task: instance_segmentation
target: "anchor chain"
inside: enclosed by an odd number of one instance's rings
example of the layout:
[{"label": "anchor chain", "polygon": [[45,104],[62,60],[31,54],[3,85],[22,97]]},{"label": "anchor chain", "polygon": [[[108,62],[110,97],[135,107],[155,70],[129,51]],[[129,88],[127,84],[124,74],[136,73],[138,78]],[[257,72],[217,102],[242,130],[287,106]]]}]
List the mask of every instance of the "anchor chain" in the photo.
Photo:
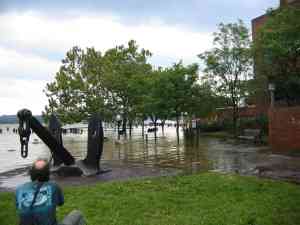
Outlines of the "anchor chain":
[{"label": "anchor chain", "polygon": [[19,124],[18,132],[20,137],[21,149],[21,155],[23,158],[27,158],[28,154],[28,145],[31,132],[30,125],[29,117],[31,116],[31,112],[26,110],[22,110],[18,112]]}]

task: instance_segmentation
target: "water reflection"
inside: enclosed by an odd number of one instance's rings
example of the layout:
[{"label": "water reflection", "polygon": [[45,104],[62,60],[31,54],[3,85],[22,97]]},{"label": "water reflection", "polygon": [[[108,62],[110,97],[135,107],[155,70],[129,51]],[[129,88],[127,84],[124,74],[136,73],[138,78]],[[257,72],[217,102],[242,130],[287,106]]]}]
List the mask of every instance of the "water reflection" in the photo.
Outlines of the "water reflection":
[{"label": "water reflection", "polygon": [[[134,129],[131,137],[126,138],[122,137],[120,141],[117,141],[116,133],[114,129],[109,129],[105,130],[105,136],[109,138],[104,144],[104,150],[102,158],[102,162],[112,163],[125,165],[129,167],[141,166],[148,167],[160,167],[177,168],[185,171],[191,173],[201,170],[214,170],[228,172],[232,172],[247,173],[255,168],[256,163],[263,153],[261,152],[259,148],[251,145],[232,143],[213,138],[201,137],[195,137],[187,139],[183,138],[182,131],[180,134],[180,140],[179,145],[177,142],[176,129],[166,127],[163,134],[160,129],[157,134],[157,140],[155,141],[153,133],[148,133],[147,138],[142,136],[142,130],[139,128]],[[38,157],[50,157],[50,153],[47,147],[43,143],[35,145],[31,143],[29,145],[29,157],[26,159],[21,158],[19,148],[20,150],[18,135],[9,132],[0,133],[0,172],[2,172],[26,166],[30,164]],[[82,159],[86,156],[87,142],[87,135],[85,131],[82,135],[76,134],[70,134],[63,136],[64,145],[76,159]],[[31,141],[37,137],[33,134]],[[18,125],[8,125],[12,128]]]}]

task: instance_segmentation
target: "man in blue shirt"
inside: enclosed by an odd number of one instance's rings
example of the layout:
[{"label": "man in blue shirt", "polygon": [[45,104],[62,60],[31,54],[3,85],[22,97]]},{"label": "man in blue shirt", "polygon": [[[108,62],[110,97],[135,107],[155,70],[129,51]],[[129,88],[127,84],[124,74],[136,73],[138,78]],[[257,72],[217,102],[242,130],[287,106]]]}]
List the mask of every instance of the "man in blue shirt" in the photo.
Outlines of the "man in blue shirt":
[{"label": "man in blue shirt", "polygon": [[[16,206],[20,219],[20,225],[58,225],[56,217],[56,207],[64,205],[64,197],[62,191],[58,185],[53,182],[49,182],[50,173],[50,169],[47,160],[39,159],[35,161],[30,171],[30,175],[32,182],[25,183],[17,188],[16,193]],[[73,211],[63,220],[62,225],[84,225],[85,223],[83,217],[79,211]]]}]

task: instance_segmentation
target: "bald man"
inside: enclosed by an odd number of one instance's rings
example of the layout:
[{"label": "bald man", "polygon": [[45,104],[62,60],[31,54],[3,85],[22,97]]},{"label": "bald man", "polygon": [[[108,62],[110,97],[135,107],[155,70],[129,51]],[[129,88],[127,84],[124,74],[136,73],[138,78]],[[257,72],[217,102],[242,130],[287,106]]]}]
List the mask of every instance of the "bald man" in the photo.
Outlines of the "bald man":
[{"label": "bald man", "polygon": [[[50,175],[50,168],[47,160],[41,159],[37,159],[33,164],[30,171],[31,182],[26,183],[18,187],[16,191],[16,206],[20,219],[20,225],[58,225],[56,217],[56,207],[64,205],[64,197],[61,189],[56,183],[49,181]],[[77,211],[73,211],[63,220],[62,225],[84,225],[85,223],[83,218],[80,212],[76,210]]]}]

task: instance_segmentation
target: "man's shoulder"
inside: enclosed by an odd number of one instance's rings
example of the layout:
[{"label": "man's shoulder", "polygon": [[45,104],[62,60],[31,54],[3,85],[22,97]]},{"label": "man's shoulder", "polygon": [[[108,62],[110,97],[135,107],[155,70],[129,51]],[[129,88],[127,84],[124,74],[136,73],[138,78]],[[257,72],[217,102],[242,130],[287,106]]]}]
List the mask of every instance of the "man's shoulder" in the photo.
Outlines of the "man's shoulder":
[{"label": "man's shoulder", "polygon": [[[20,185],[16,188],[16,192],[18,192],[20,190],[29,189],[33,188],[33,187],[35,183],[36,182],[28,182],[26,183],[25,183],[21,185]],[[60,187],[56,183],[52,181],[50,181],[43,183],[42,187],[43,186],[49,186],[54,189],[60,189]]]},{"label": "man's shoulder", "polygon": [[48,181],[47,184],[48,185],[54,188],[58,188],[59,189],[60,188],[58,184],[56,182],[52,181]]},{"label": "man's shoulder", "polygon": [[27,182],[21,185],[17,186],[16,191],[17,192],[20,190],[31,188],[33,186],[33,182]]},{"label": "man's shoulder", "polygon": [[45,187],[46,186],[52,190],[52,193],[61,193],[61,189],[59,185],[55,182],[51,181],[49,181],[45,183]]}]

